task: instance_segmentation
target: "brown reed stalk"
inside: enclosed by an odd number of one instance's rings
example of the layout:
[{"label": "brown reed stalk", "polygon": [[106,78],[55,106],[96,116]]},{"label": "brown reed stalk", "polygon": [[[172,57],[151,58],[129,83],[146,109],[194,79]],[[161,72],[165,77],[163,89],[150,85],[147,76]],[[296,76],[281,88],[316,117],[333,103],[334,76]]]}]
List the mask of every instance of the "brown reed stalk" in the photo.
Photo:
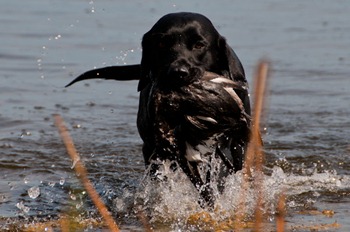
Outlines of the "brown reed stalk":
[{"label": "brown reed stalk", "polygon": [[263,146],[260,133],[260,128],[263,106],[264,108],[264,101],[266,89],[269,66],[269,62],[262,60],[258,65],[254,80],[254,103],[251,133],[250,141],[248,146],[245,160],[244,171],[250,175],[251,167],[258,171],[262,171],[262,166],[264,162],[264,154],[262,151],[262,146]]},{"label": "brown reed stalk", "polygon": [[150,232],[154,231],[152,229],[152,227],[149,221],[146,216],[142,210],[138,211],[137,215],[139,219],[143,225],[144,229],[145,232]]},{"label": "brown reed stalk", "polygon": [[69,221],[66,216],[62,216],[60,220],[60,224],[61,232],[69,232],[70,228],[69,227]]},{"label": "brown reed stalk", "polygon": [[253,156],[254,163],[253,167],[258,175],[255,178],[254,185],[255,191],[258,195],[255,211],[255,231],[261,231],[263,218],[263,214],[262,207],[263,209],[262,199],[265,193],[263,191],[263,183],[262,168],[265,161],[265,157],[264,153],[262,149],[263,146],[260,133],[260,126],[261,122],[262,112],[264,105],[265,94],[266,90],[269,65],[266,61],[259,62],[259,64],[257,73],[255,77],[255,86],[254,109],[253,118],[252,135],[252,139],[251,143],[253,147],[250,151],[248,148],[248,156]]},{"label": "brown reed stalk", "polygon": [[59,115],[54,115],[55,120],[55,124],[59,131],[61,137],[66,147],[66,149],[72,160],[73,161],[74,169],[78,178],[79,178],[85,189],[92,200],[94,204],[103,218],[110,231],[114,232],[118,232],[120,231],[117,225],[113,219],[110,213],[99,196],[99,195],[88,178],[87,175],[87,171],[85,167],[81,161],[80,162],[80,157],[76,150],[72,139],[67,129],[61,116]]},{"label": "brown reed stalk", "polygon": [[278,201],[277,209],[276,220],[276,232],[284,232],[285,230],[285,216],[286,212],[285,205],[286,199],[285,194],[282,193],[279,198]]},{"label": "brown reed stalk", "polygon": [[262,111],[264,104],[264,100],[266,89],[269,66],[268,62],[264,60],[259,62],[255,77],[254,78],[254,103],[252,123],[250,141],[248,145],[243,170],[243,177],[240,195],[240,201],[238,205],[238,211],[235,218],[235,226],[237,231],[241,230],[241,223],[244,218],[246,212],[245,207],[246,198],[250,180],[251,176],[251,170],[254,169],[258,175],[255,177],[254,184],[254,189],[257,194],[258,192],[258,198],[256,203],[255,214],[255,231],[261,231],[263,217],[262,206],[262,197],[264,193],[262,191],[262,176],[260,175],[264,161],[264,154],[262,150],[262,146],[263,146],[260,134],[260,124],[262,115]]}]

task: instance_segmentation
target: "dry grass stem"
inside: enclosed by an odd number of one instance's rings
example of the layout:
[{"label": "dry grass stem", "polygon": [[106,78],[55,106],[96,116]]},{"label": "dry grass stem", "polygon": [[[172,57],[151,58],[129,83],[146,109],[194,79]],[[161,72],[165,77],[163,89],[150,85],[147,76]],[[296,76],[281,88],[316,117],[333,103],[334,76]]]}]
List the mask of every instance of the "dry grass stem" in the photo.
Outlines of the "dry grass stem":
[{"label": "dry grass stem", "polygon": [[264,154],[262,150],[262,142],[260,134],[260,125],[262,114],[262,110],[264,106],[264,101],[266,89],[269,66],[269,63],[266,61],[261,61],[258,66],[256,74],[254,80],[254,103],[252,123],[251,135],[246,154],[244,167],[243,168],[243,179],[241,188],[240,199],[235,219],[235,226],[237,231],[243,229],[239,226],[244,219],[246,212],[245,206],[246,198],[250,181],[251,176],[251,170],[255,170],[256,174],[257,174],[254,181],[254,188],[256,193],[258,193],[258,198],[256,203],[255,214],[255,231],[261,231],[263,217],[262,206],[262,198],[264,193],[262,191],[262,185],[263,179],[261,175],[262,168],[264,161]]},{"label": "dry grass stem", "polygon": [[[255,91],[254,102],[254,108],[252,126],[252,135],[250,145],[247,151],[247,155],[250,156],[254,163],[252,167],[256,171],[257,175],[254,180],[254,185],[255,191],[258,195],[255,211],[255,231],[261,231],[262,227],[263,217],[263,206],[262,199],[265,193],[264,194],[262,183],[263,185],[262,167],[265,161],[264,154],[262,150],[263,146],[260,133],[260,128],[263,106],[264,108],[264,102],[267,83],[268,71],[268,64],[265,60],[259,63],[257,73],[254,80],[255,82],[254,87]],[[248,171],[249,167],[246,167]]]},{"label": "dry grass stem", "polygon": [[262,151],[262,146],[263,146],[260,134],[260,128],[263,106],[264,108],[264,102],[268,75],[269,63],[266,61],[261,61],[258,65],[257,71],[254,80],[254,103],[252,123],[251,134],[250,142],[248,146],[246,155],[244,169],[245,173],[250,174],[251,167],[258,171],[262,171],[262,166],[264,162],[264,155]]},{"label": "dry grass stem", "polygon": [[279,198],[278,201],[277,209],[276,222],[276,231],[279,232],[284,232],[285,230],[285,214],[286,214],[285,210],[285,206],[286,198],[284,194],[282,193]]},{"label": "dry grass stem", "polygon": [[69,232],[70,230],[69,225],[69,221],[66,216],[62,216],[60,220],[60,224],[61,232]]},{"label": "dry grass stem", "polygon": [[152,229],[152,227],[149,221],[148,220],[147,216],[145,215],[143,211],[139,211],[137,214],[137,215],[139,219],[143,225],[144,229],[145,232],[150,232],[154,231]]},{"label": "dry grass stem", "polygon": [[99,196],[99,195],[88,178],[87,175],[87,171],[85,167],[81,161],[80,162],[80,157],[75,148],[72,138],[71,138],[62,118],[60,115],[55,115],[55,124],[58,129],[62,139],[66,147],[66,149],[71,158],[73,162],[74,169],[77,175],[93,202],[96,207],[103,218],[106,224],[112,232],[119,232],[119,228],[113,219],[110,213]]}]

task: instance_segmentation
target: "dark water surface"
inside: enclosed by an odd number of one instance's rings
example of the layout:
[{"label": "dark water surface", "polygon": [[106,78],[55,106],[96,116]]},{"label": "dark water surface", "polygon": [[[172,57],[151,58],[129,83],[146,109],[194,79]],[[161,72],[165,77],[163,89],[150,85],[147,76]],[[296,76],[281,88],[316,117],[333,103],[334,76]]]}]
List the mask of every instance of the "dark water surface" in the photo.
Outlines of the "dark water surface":
[{"label": "dark water surface", "polygon": [[[289,227],[302,224],[307,225],[338,222],[342,227],[327,230],[344,231],[350,230],[350,104],[350,1],[344,1],[195,1],[75,1],[41,0],[24,1],[12,0],[2,5],[0,11],[0,229],[6,229],[16,222],[27,222],[47,220],[54,218],[71,207],[84,212],[85,218],[96,214],[87,202],[86,194],[79,184],[71,168],[72,164],[54,126],[52,115],[57,113],[63,116],[79,151],[88,169],[91,180],[126,230],[131,227],[136,230],[140,225],[132,214],[133,195],[140,185],[144,170],[141,148],[136,126],[136,116],[138,101],[137,82],[89,81],[79,83],[67,89],[62,87],[76,76],[89,69],[110,65],[139,63],[141,56],[140,42],[143,34],[165,13],[180,11],[194,11],[207,15],[239,56],[246,70],[248,80],[252,79],[256,63],[262,57],[268,57],[273,66],[264,137],[267,153],[267,168],[271,174],[266,176],[267,203],[274,204],[276,194],[284,189],[288,196]],[[299,211],[311,210],[334,210],[334,216],[300,214]],[[165,208],[174,207],[162,196],[163,200],[154,207],[159,214],[165,214]],[[191,213],[189,208],[180,209],[170,217],[181,218]],[[231,192],[221,198],[222,205],[234,202]],[[173,203],[180,204],[176,199],[187,198],[173,190]],[[181,224],[171,225],[166,230],[181,230]],[[140,198],[147,199],[147,186],[139,194]],[[177,192],[187,192],[188,184]],[[189,202],[196,198],[187,197]]]}]

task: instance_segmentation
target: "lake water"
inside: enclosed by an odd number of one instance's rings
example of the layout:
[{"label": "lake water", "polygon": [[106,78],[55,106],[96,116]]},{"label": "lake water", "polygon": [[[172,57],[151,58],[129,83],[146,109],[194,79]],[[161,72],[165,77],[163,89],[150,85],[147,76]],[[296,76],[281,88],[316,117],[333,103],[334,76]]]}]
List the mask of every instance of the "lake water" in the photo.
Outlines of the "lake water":
[{"label": "lake water", "polygon": [[[118,222],[126,231],[141,229],[141,225],[134,213],[134,200],[149,200],[145,208],[154,210],[154,220],[164,221],[163,230],[184,230],[184,218],[196,211],[195,196],[187,193],[192,191],[187,179],[179,174],[174,176],[178,186],[158,186],[158,193],[147,184],[147,180],[142,181],[144,170],[140,139],[136,127],[136,115],[138,103],[137,81],[123,82],[94,80],[78,83],[67,89],[63,87],[81,73],[96,67],[139,63],[141,56],[140,42],[143,35],[165,13],[180,11],[194,11],[206,15],[226,38],[241,59],[250,83],[259,58],[266,57],[271,61],[272,68],[269,86],[270,91],[264,122],[264,138],[267,156],[265,181],[266,203],[272,223],[276,197],[282,191],[286,192],[288,209],[287,228],[299,231],[308,230],[311,225],[339,223],[341,228],[329,228],[324,231],[350,231],[350,85],[350,2],[345,0],[323,1],[173,1],[83,1],[35,0],[27,1],[11,0],[2,5],[0,13],[0,229],[5,230],[16,225],[57,219],[62,212],[71,211],[72,206],[83,218],[98,217],[71,168],[72,164],[54,125],[53,114],[60,114],[65,120],[79,152],[89,171],[89,177],[113,213]],[[239,174],[229,179],[225,194],[217,201],[225,211],[234,210],[235,184]],[[334,211],[334,215],[316,213],[324,210]]]}]

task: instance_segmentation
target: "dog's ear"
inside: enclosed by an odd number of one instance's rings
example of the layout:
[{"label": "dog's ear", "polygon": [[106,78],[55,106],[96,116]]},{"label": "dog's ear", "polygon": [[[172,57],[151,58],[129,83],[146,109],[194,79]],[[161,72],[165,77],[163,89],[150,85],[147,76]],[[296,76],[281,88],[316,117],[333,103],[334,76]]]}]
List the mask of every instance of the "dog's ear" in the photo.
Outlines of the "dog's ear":
[{"label": "dog's ear", "polygon": [[246,82],[245,73],[242,65],[239,59],[233,50],[227,43],[225,38],[220,36],[219,41],[219,52],[220,52],[219,56],[220,62],[223,66],[222,69],[230,78],[231,79],[237,81],[241,81]]},{"label": "dog's ear", "polygon": [[142,43],[142,50],[141,69],[141,75],[140,80],[138,84],[138,91],[140,91],[144,89],[150,82],[151,84],[151,79],[150,75],[151,69],[151,63],[149,62],[152,62],[151,53],[152,52],[151,49],[151,31],[149,31],[143,36]]}]

